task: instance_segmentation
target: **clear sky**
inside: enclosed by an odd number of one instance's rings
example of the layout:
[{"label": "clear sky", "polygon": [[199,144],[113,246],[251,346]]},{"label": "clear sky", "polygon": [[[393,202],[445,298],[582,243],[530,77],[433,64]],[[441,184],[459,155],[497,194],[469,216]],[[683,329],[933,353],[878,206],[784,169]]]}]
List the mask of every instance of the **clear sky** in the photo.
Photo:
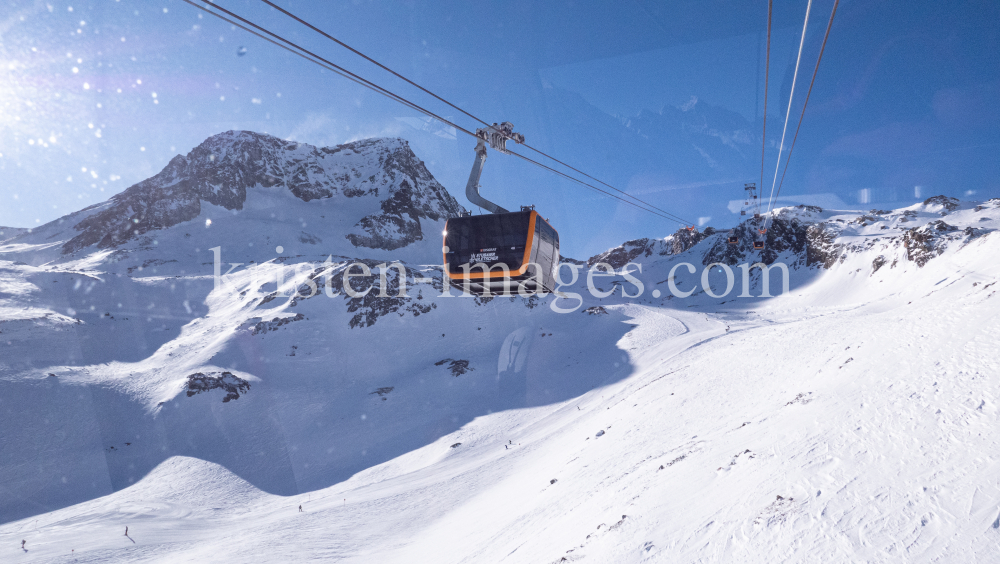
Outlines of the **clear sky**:
[{"label": "clear sky", "polygon": [[[765,1],[617,1],[393,2],[280,0],[279,4],[487,121],[512,121],[532,145],[693,222],[727,228],[737,221],[729,202],[741,198],[743,183],[761,178],[759,131],[763,121]],[[104,0],[60,1],[0,0],[0,225],[31,227],[96,203],[159,171],[175,154],[184,154],[213,133],[245,128],[324,146],[371,136],[404,136],[438,179],[468,208],[463,193],[473,154],[473,140],[424,123],[419,114],[297,58],[177,0]],[[939,193],[977,201],[1000,194],[1000,2],[842,1],[782,192],[783,202],[864,208],[907,205]],[[483,177],[483,193],[508,208],[533,202],[560,232],[564,254],[582,258],[635,237],[663,237],[679,227],[509,157],[490,154]],[[471,128],[477,124],[254,0],[220,0],[220,4],[247,16],[370,79]],[[780,139],[806,1],[775,1],[768,108],[768,144]],[[814,0],[788,134],[790,140],[833,2]],[[770,187],[778,150],[767,149],[764,185]]]}]

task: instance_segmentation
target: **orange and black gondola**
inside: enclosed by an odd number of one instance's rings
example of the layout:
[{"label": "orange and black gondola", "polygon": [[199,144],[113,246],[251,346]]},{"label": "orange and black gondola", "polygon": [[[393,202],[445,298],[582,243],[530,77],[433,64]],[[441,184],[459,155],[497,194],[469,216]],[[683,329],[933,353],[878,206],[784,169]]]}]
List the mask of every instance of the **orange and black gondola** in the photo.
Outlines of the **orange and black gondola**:
[{"label": "orange and black gondola", "polygon": [[502,153],[508,153],[505,144],[508,139],[523,144],[524,136],[514,132],[512,123],[505,122],[476,130],[477,144],[475,150],[476,155],[466,188],[466,194],[472,204],[493,213],[486,215],[466,214],[448,219],[444,233],[444,271],[450,284],[468,293],[479,295],[550,293],[556,288],[555,278],[560,258],[558,234],[547,221],[534,210],[534,206],[522,206],[520,212],[511,212],[482,197],[479,192],[479,182],[487,153],[486,144]]},{"label": "orange and black gondola", "polygon": [[473,294],[481,295],[488,294],[552,292],[556,286],[555,275],[559,260],[559,236],[555,229],[533,209],[525,208],[518,212],[497,213],[485,215],[469,215],[448,219],[444,235],[444,256],[445,270],[451,285]]}]

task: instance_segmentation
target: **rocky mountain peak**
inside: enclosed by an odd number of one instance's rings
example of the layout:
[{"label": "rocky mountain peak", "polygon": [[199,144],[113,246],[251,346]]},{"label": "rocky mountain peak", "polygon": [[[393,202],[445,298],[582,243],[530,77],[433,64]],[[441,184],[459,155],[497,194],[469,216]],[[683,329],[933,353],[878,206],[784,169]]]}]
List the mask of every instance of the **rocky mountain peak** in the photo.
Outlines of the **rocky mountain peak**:
[{"label": "rocky mountain peak", "polygon": [[401,247],[421,238],[420,218],[428,218],[434,221],[461,213],[462,207],[433,177],[403,139],[391,138],[367,139],[331,147],[319,147],[249,131],[228,131],[210,137],[187,154],[174,157],[160,173],[125,189],[74,226],[79,233],[63,245],[63,253],[70,253],[94,245],[100,248],[116,247],[150,231],[164,229],[199,217],[204,203],[235,211],[243,210],[249,191],[280,186],[303,202],[335,198],[369,198],[376,201],[372,214],[360,219],[352,232],[344,235],[356,246],[390,249]]}]

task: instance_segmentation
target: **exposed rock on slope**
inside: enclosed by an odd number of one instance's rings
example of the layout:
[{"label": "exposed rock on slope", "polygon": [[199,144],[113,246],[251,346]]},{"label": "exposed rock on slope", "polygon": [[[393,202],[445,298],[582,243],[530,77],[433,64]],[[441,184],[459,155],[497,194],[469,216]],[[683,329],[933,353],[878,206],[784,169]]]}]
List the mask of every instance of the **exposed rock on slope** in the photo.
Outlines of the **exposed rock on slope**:
[{"label": "exposed rock on slope", "polygon": [[941,254],[947,245],[948,240],[962,237],[964,233],[956,233],[958,229],[942,220],[937,220],[920,227],[906,231],[903,236],[902,243],[906,250],[907,258],[922,267],[931,259]]},{"label": "exposed rock on slope", "polygon": [[436,220],[441,219],[443,215],[425,204],[423,209],[415,206],[413,190],[407,180],[403,180],[399,188],[393,196],[383,201],[381,205],[382,212],[363,217],[357,225],[360,229],[361,233],[349,233],[346,237],[356,246],[392,250],[422,239],[420,218],[427,217]]},{"label": "exposed rock on slope", "polygon": [[[699,247],[693,258],[705,265],[720,263],[732,266],[746,262],[762,262],[769,265],[780,259],[792,268],[830,268],[852,255],[878,248],[883,253],[875,256],[871,264],[873,272],[887,265],[893,269],[899,260],[909,260],[921,268],[931,259],[940,255],[953,243],[966,244],[970,241],[991,232],[991,228],[966,225],[973,218],[964,214],[983,212],[1000,205],[1000,200],[991,200],[969,209],[956,199],[944,196],[935,196],[919,204],[897,210],[874,210],[859,215],[855,212],[825,211],[819,207],[802,205],[775,210],[764,238],[766,242],[764,251],[753,250],[753,242],[758,235],[756,226],[746,220],[732,229],[739,243],[729,244],[725,233],[707,227],[704,232],[681,230],[665,239],[636,239],[588,259],[588,266],[604,261],[619,269],[629,262],[680,254]],[[961,217],[966,226],[962,229],[939,218],[944,215]],[[888,255],[897,256],[890,263]]]},{"label": "exposed rock on slope", "polygon": [[609,264],[617,270],[630,262],[643,257],[676,255],[686,251],[707,237],[716,233],[715,228],[708,227],[703,231],[682,229],[663,239],[657,239],[643,238],[625,242],[620,246],[591,257],[587,262],[588,267],[601,262]]},{"label": "exposed rock on slope", "polygon": [[225,403],[239,398],[241,393],[246,394],[250,388],[250,383],[228,371],[224,371],[219,375],[205,374],[200,372],[192,374],[188,376],[186,395],[189,397],[215,389],[222,389],[226,394],[221,401]]},{"label": "exposed rock on slope", "polygon": [[[765,235],[766,241],[765,250],[760,253],[760,261],[771,265],[781,253],[791,252],[802,256],[805,266],[811,266],[826,259],[825,253],[815,253],[811,255],[805,252],[810,235],[810,225],[796,218],[774,217]],[[726,236],[716,237],[712,246],[701,261],[706,265],[717,262],[732,266],[745,261],[747,255],[753,253],[753,242],[757,234],[753,225],[745,222],[734,228],[739,242],[734,245],[728,243]],[[819,238],[824,236],[820,231],[812,233],[813,238]]]},{"label": "exposed rock on slope", "polygon": [[619,246],[594,256],[587,260],[587,266],[592,266],[598,263],[610,264],[613,268],[618,269],[638,258],[665,254],[665,247],[660,239],[643,238],[629,241]]},{"label": "exposed rock on slope", "polygon": [[941,211],[943,215],[959,208],[960,202],[954,198],[940,195],[929,198],[923,202],[923,206],[929,210],[927,211],[936,211],[931,208],[938,208],[937,211]]}]

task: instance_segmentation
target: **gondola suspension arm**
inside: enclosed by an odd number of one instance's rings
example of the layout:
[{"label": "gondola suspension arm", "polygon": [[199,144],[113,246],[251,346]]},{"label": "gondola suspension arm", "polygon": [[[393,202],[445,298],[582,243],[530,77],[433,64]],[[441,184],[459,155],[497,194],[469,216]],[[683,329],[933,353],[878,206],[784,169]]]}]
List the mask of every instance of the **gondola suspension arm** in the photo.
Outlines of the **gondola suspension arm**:
[{"label": "gondola suspension arm", "polygon": [[476,130],[477,143],[475,150],[476,155],[466,188],[466,195],[469,201],[475,205],[487,210],[492,213],[510,213],[506,209],[482,197],[479,191],[481,174],[487,155],[487,142],[494,149],[505,154],[510,154],[505,145],[507,140],[512,140],[521,145],[524,141],[524,135],[513,132],[513,125],[509,122],[504,122],[499,125],[495,123],[487,128],[481,128]]}]

